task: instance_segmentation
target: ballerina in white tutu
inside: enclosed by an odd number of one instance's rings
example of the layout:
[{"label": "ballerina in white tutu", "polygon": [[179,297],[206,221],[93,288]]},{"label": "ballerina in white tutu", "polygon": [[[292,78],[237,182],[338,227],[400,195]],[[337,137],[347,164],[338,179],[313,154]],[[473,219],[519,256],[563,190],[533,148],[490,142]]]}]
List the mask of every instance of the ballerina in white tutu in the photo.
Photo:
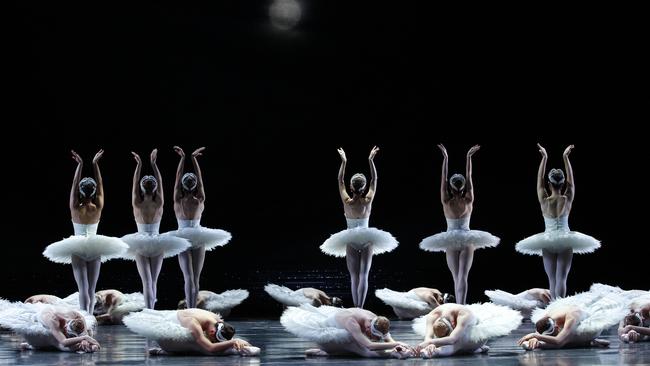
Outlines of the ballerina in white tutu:
[{"label": "ballerina in white tutu", "polygon": [[117,325],[122,324],[123,317],[133,312],[138,312],[146,307],[146,302],[142,293],[133,293],[125,294],[117,290],[111,289],[98,291],[95,296],[96,298],[96,304],[94,310],[94,314],[97,320],[100,325]]},{"label": "ballerina in white tutu", "polygon": [[460,174],[454,174],[448,181],[448,156],[446,148],[441,144],[437,146],[441,150],[443,157],[441,183],[441,200],[445,217],[447,222],[447,231],[423,239],[420,244],[420,248],[427,251],[445,251],[447,263],[452,275],[455,286],[455,296],[458,304],[465,304],[468,287],[468,277],[473,261],[475,249],[494,247],[499,244],[500,239],[484,231],[468,229],[473,208],[474,196],[472,174],[472,156],[479,150],[480,146],[475,145],[468,151],[466,159],[466,178]]},{"label": "ballerina in white tutu", "polygon": [[151,355],[159,355],[173,353],[183,354],[194,353],[217,356],[224,355],[258,356],[260,352],[259,348],[253,346],[245,340],[233,338],[236,331],[232,326],[224,322],[220,316],[211,312],[200,309],[192,309],[172,311],[160,311],[145,309],[141,312],[129,314],[123,320],[125,325],[133,332],[157,342],[161,347],[148,350]]},{"label": "ballerina in white tutu", "polygon": [[[229,290],[221,293],[217,293],[210,291],[201,290],[198,294],[196,308],[207,310],[225,317],[229,315],[232,309],[240,304],[249,297],[249,293],[247,290],[239,289]],[[179,310],[187,308],[186,300],[182,299],[177,306]]]},{"label": "ballerina in white tutu", "polygon": [[70,352],[97,352],[100,348],[99,343],[89,334],[96,321],[91,315],[85,315],[68,307],[58,306],[41,303],[15,303],[0,312],[0,326],[10,329],[23,336],[27,342],[20,345],[22,349],[53,349]]},{"label": "ballerina in white tutu", "polygon": [[563,153],[563,158],[567,176],[561,169],[551,169],[548,175],[550,194],[546,190],[545,177],[547,154],[546,150],[538,143],[538,147],[542,157],[538,172],[537,187],[538,198],[544,219],[546,229],[544,233],[536,234],[521,241],[516,244],[516,251],[526,254],[543,256],[544,267],[549,281],[549,288],[553,299],[566,296],[566,283],[571,266],[573,254],[591,253],[600,247],[600,242],[592,237],[569,229],[568,219],[574,199],[575,189],[573,170],[569,160],[569,155],[574,147],[573,145],[568,146]]},{"label": "ballerina in white tutu", "polygon": [[150,162],[155,176],[147,175],[141,178],[142,162],[140,156],[134,152],[132,153],[137,163],[133,179],[132,192],[132,201],[133,211],[138,231],[137,233],[126,235],[122,239],[130,246],[123,258],[135,260],[139,274],[142,280],[144,299],[147,308],[153,309],[155,305],[157,292],[157,281],[162,267],[163,259],[177,255],[190,247],[190,243],[185,239],[171,235],[159,235],[159,228],[163,213],[164,197],[161,174],[156,163],[157,157],[157,149],[153,149],[150,156]]},{"label": "ballerina in white tutu", "polygon": [[324,253],[339,257],[346,257],[347,265],[351,278],[351,290],[353,301],[355,307],[363,308],[368,289],[368,279],[373,255],[392,251],[399,244],[390,233],[368,226],[371,209],[377,186],[377,171],[373,160],[379,149],[375,146],[371,151],[368,159],[370,167],[371,180],[367,189],[365,175],[358,173],[352,176],[350,186],[352,193],[352,198],[348,195],[345,185],[345,170],[347,159],[343,149],[339,147],[338,151],[342,161],[338,175],[339,189],[340,195],[343,202],[345,216],[348,229],[332,235],[319,247]]},{"label": "ballerina in white tutu", "polygon": [[516,311],[506,307],[490,303],[466,305],[452,304],[442,304],[428,314],[413,321],[413,330],[419,335],[424,337],[424,341],[418,345],[418,352],[422,358],[443,357],[462,354],[483,353],[490,351],[487,342],[491,339],[507,335],[514,330],[521,324],[522,316]]},{"label": "ballerina in white tutu", "polygon": [[341,299],[337,297],[329,297],[324,291],[314,288],[307,287],[294,290],[292,290],[284,286],[280,286],[275,284],[267,284],[264,289],[267,293],[277,301],[286,306],[299,306],[303,304],[310,304],[316,307],[323,305],[340,307],[344,304]]},{"label": "ballerina in white tutu", "polygon": [[34,295],[27,298],[24,302],[26,304],[34,304],[38,303],[54,305],[59,305],[63,303],[63,300],[59,297],[54,295],[44,294],[37,294],[39,295]]},{"label": "ballerina in white tutu", "polygon": [[492,303],[499,305],[507,306],[515,310],[520,311],[525,318],[529,318],[532,312],[536,308],[544,308],[551,302],[551,295],[549,289],[533,288],[521,292],[517,294],[513,294],[502,290],[484,290],[485,295],[489,297]]},{"label": "ballerina in white tutu", "polygon": [[192,153],[191,158],[196,174],[192,173],[184,173],[185,153],[179,146],[173,148],[181,158],[177,169],[174,193],[174,209],[178,224],[178,230],[168,233],[178,237],[187,239],[191,245],[188,249],[178,255],[179,262],[184,278],[184,288],[186,301],[189,308],[196,308],[197,298],[200,288],[200,277],[205,257],[205,252],[228,243],[231,238],[231,234],[223,230],[206,228],[200,225],[201,216],[204,209],[205,194],[201,171],[197,158],[201,155],[205,147],[199,148]]},{"label": "ballerina in white tutu", "polygon": [[627,343],[632,342],[646,341],[650,340],[650,296],[647,295],[634,301],[630,304],[630,311],[620,323],[618,329],[618,333],[620,340]]},{"label": "ballerina in white tutu", "polygon": [[531,333],[519,339],[518,344],[526,350],[584,347],[605,347],[609,346],[609,341],[597,338],[603,331],[616,325],[626,312],[626,308],[615,296],[601,293],[586,292],[572,296],[555,300],[549,304],[545,310],[537,309],[533,312],[531,319],[535,324],[536,333]]},{"label": "ballerina in white tutu", "polygon": [[427,314],[441,304],[455,301],[454,295],[443,293],[437,289],[422,287],[418,288],[414,288],[406,292],[398,292],[387,288],[375,290],[375,295],[379,298],[386,304],[392,307],[396,315],[401,319],[412,319]]},{"label": "ballerina in white tutu", "polygon": [[111,259],[120,257],[128,247],[121,239],[96,234],[104,203],[104,188],[98,162],[105,151],[99,150],[92,160],[95,179],[88,177],[81,179],[83,161],[77,153],[72,150],[72,157],[78,163],[74,177],[70,197],[70,208],[74,230],[74,235],[68,238],[50,245],[44,250],[43,255],[53,262],[71,264],[75,280],[79,290],[79,305],[81,310],[91,313],[94,305],[94,297],[96,286],[99,276],[101,263]]},{"label": "ballerina in white tutu", "polygon": [[307,356],[356,355],[363,357],[389,357],[406,358],[415,354],[413,349],[404,343],[395,341],[389,333],[390,321],[382,316],[378,316],[367,310],[356,308],[345,309],[328,306],[321,306],[317,308],[308,304],[304,304],[299,307],[290,307],[285,310],[280,321],[286,330],[296,336],[318,344],[319,348],[309,349],[305,352]]}]

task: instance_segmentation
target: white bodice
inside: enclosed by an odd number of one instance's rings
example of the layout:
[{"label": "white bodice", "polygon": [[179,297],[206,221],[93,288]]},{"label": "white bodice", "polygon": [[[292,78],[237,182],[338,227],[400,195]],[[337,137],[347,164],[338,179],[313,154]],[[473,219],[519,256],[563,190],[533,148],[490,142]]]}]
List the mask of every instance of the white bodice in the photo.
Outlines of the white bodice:
[{"label": "white bodice", "polygon": [[151,235],[157,235],[159,234],[160,222],[146,224],[136,223],[138,229],[138,233],[145,233]]},{"label": "white bodice", "polygon": [[74,231],[74,235],[83,236],[95,235],[97,234],[98,226],[99,222],[92,224],[84,224],[72,222],[73,224]]},{"label": "white bodice", "polygon": [[179,229],[186,228],[195,228],[200,226],[200,218],[193,220],[191,220],[177,219]]},{"label": "white bodice", "polygon": [[446,218],[447,224],[447,231],[456,230],[469,230],[470,215],[465,217],[457,219]]},{"label": "white bodice", "polygon": [[369,223],[369,218],[354,219],[348,218],[346,216],[347,227],[348,229],[360,227],[367,228]]},{"label": "white bodice", "polygon": [[565,215],[554,218],[544,216],[545,228],[545,232],[554,231],[569,231],[568,219],[568,215]]}]

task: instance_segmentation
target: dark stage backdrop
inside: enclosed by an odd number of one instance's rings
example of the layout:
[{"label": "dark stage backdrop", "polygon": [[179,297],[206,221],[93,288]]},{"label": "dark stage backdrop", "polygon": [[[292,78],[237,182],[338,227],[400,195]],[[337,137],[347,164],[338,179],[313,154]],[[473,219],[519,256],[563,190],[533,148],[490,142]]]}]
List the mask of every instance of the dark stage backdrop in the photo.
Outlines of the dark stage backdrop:
[{"label": "dark stage backdrop", "polygon": [[[373,144],[382,148],[376,159],[379,181],[370,224],[393,233],[401,244],[395,251],[373,257],[368,308],[387,313],[389,309],[373,296],[374,289],[386,287],[401,290],[423,285],[451,292],[453,287],[443,254],[423,252],[417,246],[422,238],[446,229],[439,198],[441,156],[435,145],[445,143],[450,155],[450,173],[464,171],[465,152],[475,143],[483,146],[474,159],[475,206],[471,226],[502,237],[499,247],[477,251],[470,275],[470,301],[484,301],[483,290],[497,288],[514,291],[547,286],[541,258],[516,254],[514,243],[544,229],[535,189],[539,154],[534,144],[541,141],[550,153],[548,168],[561,167],[561,153],[568,143],[577,145],[571,157],[576,176],[576,195],[570,227],[602,240],[603,247],[591,255],[575,256],[568,284],[569,292],[586,290],[593,281],[646,290],[649,284],[640,271],[650,252],[638,230],[643,230],[645,197],[642,174],[647,154],[643,139],[632,126],[637,121],[639,70],[634,54],[618,40],[603,36],[607,30],[561,21],[551,31],[532,18],[509,23],[464,18],[447,25],[441,13],[409,6],[365,6],[332,1],[304,4],[302,21],[292,30],[273,29],[268,20],[268,2],[225,1],[208,8],[166,8],[160,4],[130,10],[19,5],[15,16],[17,35],[12,41],[7,126],[2,189],[5,194],[4,254],[0,257],[1,297],[18,300],[39,292],[64,296],[76,290],[70,266],[51,263],[40,254],[48,244],[73,234],[67,200],[75,166],[68,151],[74,148],[86,160],[86,175],[91,174],[91,157],[100,147],[106,151],[101,165],[107,200],[98,232],[116,237],[135,231],[130,199],[134,150],[144,158],[157,147],[167,201],[161,231],[176,229],[172,205],[173,178],[178,160],[171,146],[180,144],[188,155],[197,147],[207,146],[202,163],[207,199],[202,225],[232,231],[232,242],[207,254],[200,288],[219,292],[231,288],[249,288],[252,296],[232,313],[236,317],[277,316],[282,309],[261,290],[265,283],[320,287],[351,302],[345,260],[326,256],[317,247],[330,235],[346,227],[337,188],[338,146],[346,149],[349,161],[347,178],[358,171],[368,174],[367,157]],[[103,265],[98,288],[114,288],[128,292],[141,290],[135,263],[115,259]],[[167,259],[159,281],[159,308],[171,308],[183,295],[181,272],[176,259]]]}]

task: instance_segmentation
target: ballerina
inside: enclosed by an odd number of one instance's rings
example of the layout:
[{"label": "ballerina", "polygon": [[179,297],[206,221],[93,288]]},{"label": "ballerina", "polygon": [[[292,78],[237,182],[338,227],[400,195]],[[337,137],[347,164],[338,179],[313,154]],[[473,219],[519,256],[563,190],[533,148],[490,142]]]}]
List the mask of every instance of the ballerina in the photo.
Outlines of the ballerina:
[{"label": "ballerina", "polygon": [[0,312],[0,326],[10,329],[23,336],[27,342],[21,344],[21,349],[25,350],[32,349],[54,349],[66,352],[95,352],[100,349],[100,345],[90,334],[95,321],[92,316],[83,314],[68,307],[57,306],[41,303],[17,303]]},{"label": "ballerina", "polygon": [[[198,293],[196,308],[206,310],[220,315],[226,317],[229,315],[232,309],[240,304],[249,297],[249,293],[247,290],[239,289],[230,290],[220,293],[202,290]],[[179,301],[178,308],[180,310],[187,308],[186,300]]]},{"label": "ballerina", "polygon": [[101,150],[94,156],[92,161],[95,179],[88,177],[81,179],[83,161],[77,153],[72,150],[72,157],[77,162],[77,166],[74,177],[69,202],[74,230],[74,235],[66,239],[49,245],[42,254],[53,262],[71,264],[75,280],[79,290],[79,305],[81,310],[91,313],[94,306],[94,297],[96,286],[99,277],[101,263],[111,259],[120,257],[129,246],[120,239],[96,234],[104,203],[104,191],[103,182],[98,163],[105,151]]},{"label": "ballerina", "polygon": [[318,344],[320,348],[314,349],[309,349],[305,352],[307,356],[348,355],[352,354],[364,357],[389,357],[406,358],[415,354],[411,347],[403,343],[395,341],[389,333],[390,321],[382,316],[378,316],[367,310],[356,308],[342,309],[329,306],[321,306],[317,308],[308,304],[304,304],[299,307],[290,307],[285,310],[280,321],[286,330],[296,336]]},{"label": "ballerina", "polygon": [[533,288],[516,294],[512,294],[508,292],[500,290],[484,290],[485,295],[489,297],[491,302],[498,305],[508,306],[512,309],[520,311],[525,318],[530,318],[532,311],[536,308],[544,308],[551,302],[551,295],[549,289]]},{"label": "ballerina", "polygon": [[272,298],[286,306],[299,306],[306,303],[317,307],[323,305],[341,307],[343,303],[341,299],[337,297],[329,297],[324,291],[317,289],[308,287],[304,288],[300,288],[294,291],[284,286],[280,286],[275,284],[267,284],[264,289]]},{"label": "ballerina", "polygon": [[650,295],[647,294],[631,301],[629,308],[630,312],[622,319],[619,325],[618,332],[619,338],[625,343],[634,342],[646,341],[650,340]]},{"label": "ballerina", "polygon": [[507,335],[514,330],[521,324],[522,316],[516,311],[503,306],[487,303],[482,304],[463,305],[455,304],[442,304],[428,314],[413,321],[413,330],[421,336],[425,337],[423,342],[419,344],[418,349],[420,356],[424,358],[443,357],[461,354],[484,353],[490,351],[487,342],[491,339]]},{"label": "ballerina", "polygon": [[171,235],[159,235],[159,228],[163,213],[164,198],[162,178],[156,162],[157,158],[157,149],[153,149],[150,156],[150,162],[155,176],[147,175],[141,178],[142,161],[139,155],[132,151],[132,153],[137,163],[133,179],[132,192],[132,203],[134,216],[138,229],[138,233],[126,235],[122,238],[129,246],[123,258],[135,260],[139,274],[142,280],[144,299],[147,308],[153,309],[155,305],[157,292],[157,281],[162,267],[163,259],[177,255],[190,247],[190,243],[185,239]]},{"label": "ballerina", "polygon": [[341,257],[346,257],[347,265],[351,278],[351,290],[354,306],[359,308],[363,308],[368,289],[368,279],[373,255],[392,251],[398,244],[396,240],[390,233],[368,226],[371,207],[377,187],[377,172],[374,162],[374,158],[380,149],[375,146],[371,151],[368,159],[370,167],[371,180],[368,189],[366,185],[366,179],[363,174],[357,173],[352,176],[350,185],[352,197],[347,193],[344,179],[347,160],[344,150],[339,147],[338,152],[342,160],[338,175],[339,191],[343,204],[348,229],[331,235],[319,248],[326,254]]},{"label": "ballerina", "polygon": [[375,290],[375,295],[379,298],[386,304],[392,307],[396,315],[401,319],[412,319],[427,314],[441,304],[454,301],[454,296],[444,292],[444,294],[437,289],[422,287],[412,289],[407,292],[399,292],[391,290],[387,288]]},{"label": "ballerina", "polygon": [[548,175],[548,184],[551,194],[547,192],[544,178],[546,169],[547,152],[541,145],[537,144],[542,157],[538,171],[537,184],[537,193],[545,224],[545,232],[531,236],[516,243],[516,251],[525,254],[543,256],[544,267],[549,281],[549,289],[553,299],[560,298],[566,296],[566,284],[574,253],[581,254],[593,252],[600,247],[600,242],[592,237],[569,229],[568,219],[573,203],[575,191],[574,174],[568,157],[575,145],[570,145],[564,150],[563,157],[567,177],[561,169],[551,169]]},{"label": "ballerina", "polygon": [[178,224],[178,230],[170,232],[169,234],[186,239],[190,242],[191,247],[178,255],[179,262],[184,278],[184,284],[185,298],[189,308],[196,308],[197,298],[200,288],[199,283],[205,257],[205,252],[226,244],[231,240],[231,234],[223,230],[206,228],[200,225],[201,216],[204,210],[205,194],[201,171],[198,161],[205,147],[198,148],[192,153],[191,158],[196,173],[184,173],[185,152],[179,147],[174,145],[174,150],[181,157],[177,169],[174,193],[174,209]]},{"label": "ballerina", "polygon": [[420,244],[420,248],[427,251],[445,251],[447,263],[452,275],[455,286],[455,296],[458,304],[465,304],[468,290],[468,277],[473,261],[474,253],[476,249],[498,246],[500,239],[487,232],[469,229],[469,223],[473,209],[474,197],[472,174],[472,157],[480,148],[479,144],[474,146],[468,151],[466,158],[466,177],[460,174],[454,174],[448,179],[448,156],[446,148],[441,144],[437,146],[441,150],[443,157],[441,183],[441,200],[445,217],[447,222],[447,231],[423,239]]},{"label": "ballerina", "polygon": [[148,350],[150,354],[155,355],[174,353],[186,354],[195,353],[206,355],[228,355],[257,356],[260,352],[259,348],[253,346],[245,340],[233,338],[236,330],[218,315],[202,309],[192,309],[172,311],[160,311],[145,309],[143,311],[127,315],[123,320],[125,325],[133,332],[157,342],[161,347]]}]

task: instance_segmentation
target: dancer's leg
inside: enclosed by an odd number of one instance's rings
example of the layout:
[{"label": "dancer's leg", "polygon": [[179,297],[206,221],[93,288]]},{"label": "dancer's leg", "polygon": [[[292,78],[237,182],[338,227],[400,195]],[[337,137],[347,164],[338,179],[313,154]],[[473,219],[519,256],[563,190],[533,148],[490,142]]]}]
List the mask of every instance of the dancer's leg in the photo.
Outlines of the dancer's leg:
[{"label": "dancer's leg", "polygon": [[71,259],[71,263],[74,277],[78,287],[79,303],[79,309],[87,311],[90,303],[90,300],[88,296],[88,290],[89,286],[88,282],[87,269],[86,261],[77,256],[72,255]]},{"label": "dancer's leg", "polygon": [[94,307],[95,301],[96,286],[100,275],[101,259],[99,258],[94,260],[87,262],[88,284],[88,289],[89,305],[87,310],[89,314],[93,314]]},{"label": "dancer's leg", "polygon": [[369,274],[372,262],[373,255],[373,251],[371,246],[370,246],[359,252],[360,256],[359,274],[358,287],[358,294],[357,298],[359,302],[358,307],[363,308],[364,306],[367,293],[368,289],[368,282]]},{"label": "dancer's leg", "polygon": [[543,249],[543,258],[544,268],[548,278],[549,282],[549,290],[551,294],[552,299],[555,299],[557,297],[555,292],[556,282],[557,254],[556,253],[552,253]]},{"label": "dancer's leg", "polygon": [[150,257],[149,260],[150,270],[152,281],[151,289],[153,293],[152,300],[151,309],[155,308],[155,304],[157,300],[157,283],[159,275],[160,274],[163,262],[163,255],[158,255],[160,256]]},{"label": "dancer's leg", "polygon": [[567,280],[572,263],[572,259],[573,255],[572,249],[569,249],[557,254],[556,280],[555,283],[556,297],[566,297],[566,286]]},{"label": "dancer's leg", "polygon": [[350,246],[347,246],[346,253],[346,257],[347,267],[350,275],[351,281],[351,291],[353,300],[353,304],[356,308],[359,304],[358,293],[358,285],[360,269],[360,255],[359,251]]},{"label": "dancer's leg", "polygon": [[446,258],[449,269],[453,277],[456,301],[460,302],[461,298],[458,291],[458,273],[459,261],[460,251],[452,250],[446,250]]},{"label": "dancer's leg", "polygon": [[458,304],[466,304],[466,300],[468,289],[468,277],[473,261],[473,257],[475,248],[472,246],[468,246],[461,251],[459,256],[458,279],[457,291],[461,297],[457,298]]},{"label": "dancer's leg", "polygon": [[193,297],[197,300],[200,289],[200,278],[205,258],[205,250],[204,246],[199,248],[191,248],[190,252],[192,256],[192,261],[194,281],[194,292]]},{"label": "dancer's leg", "polygon": [[181,269],[183,274],[184,280],[184,287],[185,297],[187,308],[195,308],[196,304],[196,299],[193,295],[195,292],[194,278],[192,262],[192,256],[189,249],[178,255],[179,263]]},{"label": "dancer's leg", "polygon": [[137,254],[135,259],[138,271],[141,278],[144,298],[145,306],[150,309],[153,309],[153,300],[154,296],[152,288],[152,275],[150,265],[150,258]]}]

